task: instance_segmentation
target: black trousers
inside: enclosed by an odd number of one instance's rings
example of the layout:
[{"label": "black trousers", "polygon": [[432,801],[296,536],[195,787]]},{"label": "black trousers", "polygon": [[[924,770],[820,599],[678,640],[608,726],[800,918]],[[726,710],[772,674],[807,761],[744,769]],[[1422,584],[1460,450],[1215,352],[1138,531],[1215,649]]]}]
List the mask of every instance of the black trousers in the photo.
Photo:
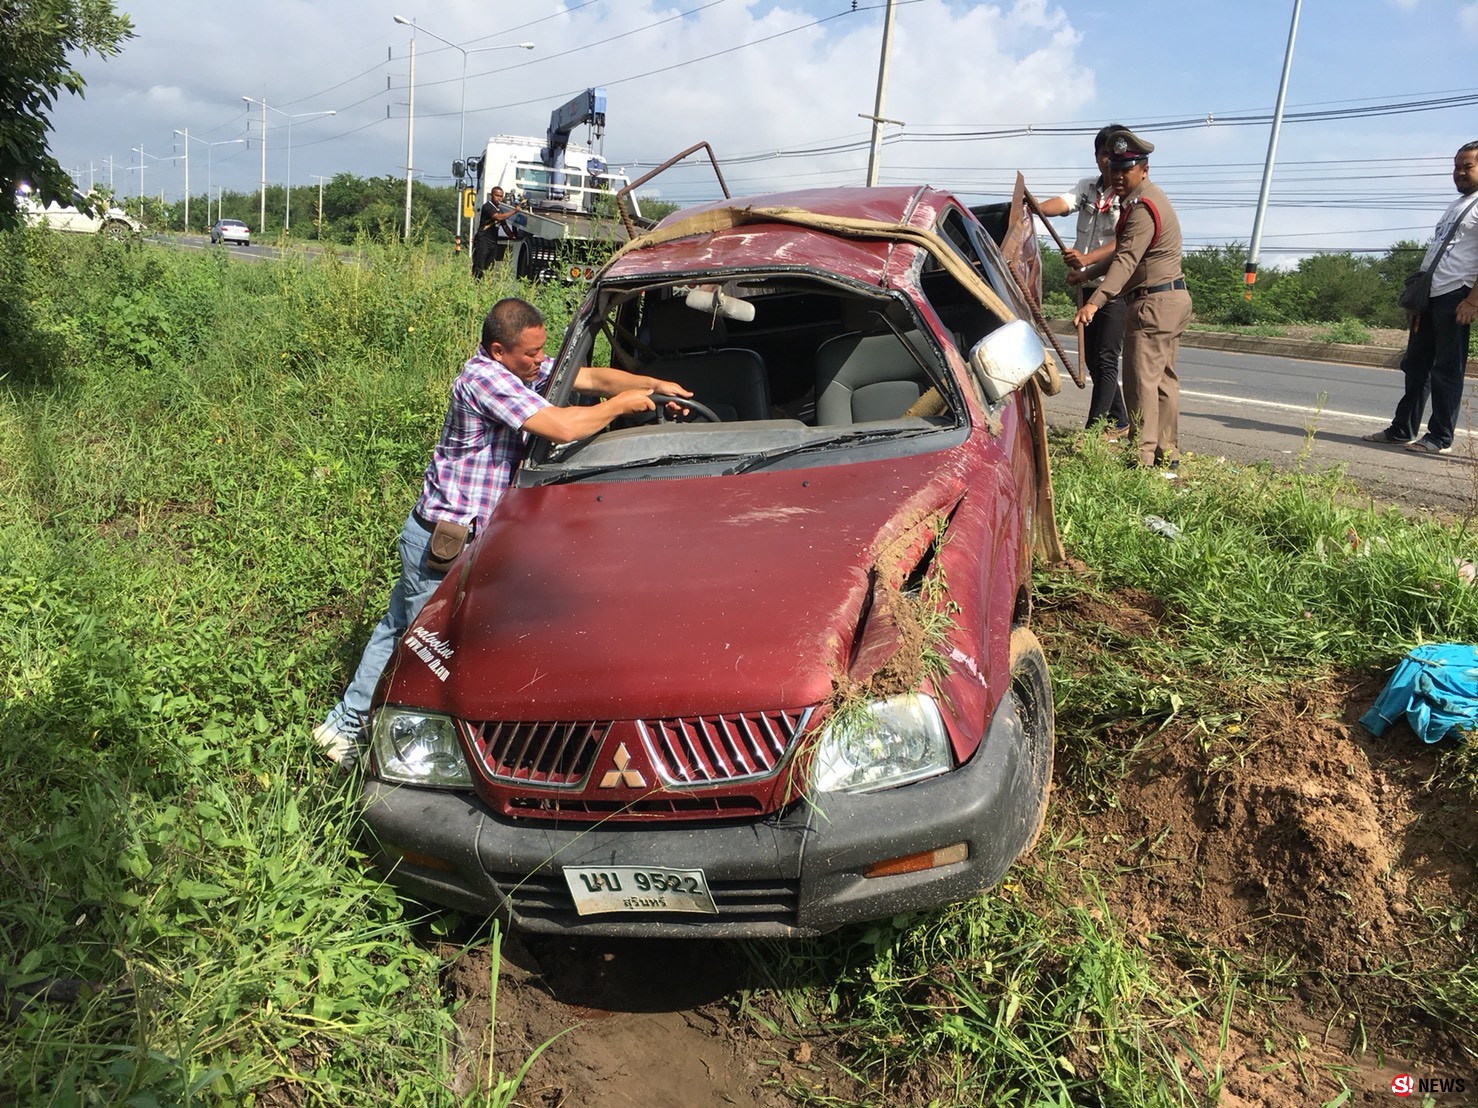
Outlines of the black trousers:
[{"label": "black trousers", "polygon": [[1092,379],[1092,386],[1087,426],[1104,419],[1111,428],[1127,427],[1130,423],[1120,384],[1120,361],[1124,338],[1128,302],[1122,297],[1116,297],[1103,305],[1084,329],[1084,364]]},{"label": "black trousers", "polygon": [[1404,391],[1389,429],[1395,438],[1413,440],[1419,438],[1422,419],[1429,397],[1432,409],[1426,436],[1441,446],[1452,446],[1460,412],[1469,339],[1470,326],[1458,324],[1455,317],[1457,305],[1468,296],[1470,285],[1432,297],[1426,310],[1418,316],[1413,329],[1409,333],[1406,351],[1401,364],[1404,376]]},{"label": "black trousers", "polygon": [[501,259],[505,250],[506,240],[492,233],[483,232],[474,236],[472,254],[472,276],[479,280],[488,267]]}]

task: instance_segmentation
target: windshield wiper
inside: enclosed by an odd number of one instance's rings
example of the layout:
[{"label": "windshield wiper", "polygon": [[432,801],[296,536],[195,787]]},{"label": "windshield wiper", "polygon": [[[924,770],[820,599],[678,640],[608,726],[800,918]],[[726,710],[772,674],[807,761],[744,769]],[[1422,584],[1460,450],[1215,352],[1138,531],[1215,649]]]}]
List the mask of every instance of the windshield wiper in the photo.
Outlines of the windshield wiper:
[{"label": "windshield wiper", "polygon": [[855,445],[892,438],[924,433],[934,428],[900,427],[871,430],[854,430],[781,448],[753,453],[742,458],[733,466],[723,471],[724,476],[741,474],[785,459],[812,451],[824,450],[841,443]]},{"label": "windshield wiper", "polygon": [[553,484],[572,483],[618,471],[677,465],[708,463],[734,457],[733,453],[709,454],[667,455],[570,470],[554,474],[539,484]]}]

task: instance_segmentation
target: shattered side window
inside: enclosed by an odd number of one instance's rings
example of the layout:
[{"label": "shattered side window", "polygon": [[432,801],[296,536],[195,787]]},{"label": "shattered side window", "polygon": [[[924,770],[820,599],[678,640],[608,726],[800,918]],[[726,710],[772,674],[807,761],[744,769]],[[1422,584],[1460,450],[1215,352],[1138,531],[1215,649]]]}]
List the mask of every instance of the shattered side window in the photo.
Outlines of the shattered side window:
[{"label": "shattered side window", "polygon": [[[937,262],[926,262],[920,283],[924,295],[948,330],[955,335],[962,356],[966,355],[976,342],[1004,322],[965,285]],[[996,267],[980,254],[958,210],[950,209],[942,218],[936,230],[994,289],[997,285]]]}]

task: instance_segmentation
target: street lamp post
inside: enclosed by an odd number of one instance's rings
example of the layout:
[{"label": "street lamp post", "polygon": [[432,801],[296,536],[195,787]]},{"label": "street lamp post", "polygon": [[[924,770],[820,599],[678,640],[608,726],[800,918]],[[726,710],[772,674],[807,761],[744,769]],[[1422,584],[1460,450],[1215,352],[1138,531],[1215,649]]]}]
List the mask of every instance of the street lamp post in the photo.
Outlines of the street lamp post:
[{"label": "street lamp post", "polygon": [[[286,117],[288,121],[286,178],[284,232],[290,231],[292,120],[298,118],[336,115],[336,110],[296,113],[289,113],[276,108],[269,109]],[[243,100],[252,103],[260,103],[263,110],[262,120],[263,142],[262,177],[262,208],[261,213],[262,231],[265,232],[265,187],[266,183],[265,154],[266,112],[270,107],[264,100],[256,101],[244,95]]]},{"label": "street lamp post", "polygon": [[1256,277],[1262,228],[1268,200],[1275,155],[1283,114],[1284,104],[1301,5],[1301,0],[1294,0],[1291,22],[1270,134],[1268,147],[1247,260],[1244,271],[1244,300],[1251,301]]},{"label": "street lamp post", "polygon": [[[469,54],[507,49],[517,49],[532,50],[536,45],[532,42],[525,42],[484,47],[467,48],[457,44],[400,16],[393,16],[395,22],[412,27],[413,41],[414,33],[418,30],[462,53],[461,102],[459,117],[459,133],[457,161],[465,165],[465,114],[467,63]],[[462,240],[462,203],[459,195],[456,202],[457,216],[456,233],[458,245]]]},{"label": "street lamp post", "polygon": [[[130,148],[132,152],[138,154],[140,161],[137,168],[140,175],[139,182],[140,218],[143,219],[145,202],[144,183],[145,158],[162,161],[170,161],[179,160],[175,157],[165,157],[147,154],[142,146],[135,148]],[[161,211],[163,207],[163,194],[161,190]]]},{"label": "street lamp post", "polygon": [[[212,154],[214,145],[238,144],[247,142],[244,138],[232,139],[206,143],[208,156],[207,171],[207,222],[210,223],[210,193],[212,178]],[[220,204],[218,196],[216,209],[217,219],[221,218]]]},{"label": "street lamp post", "polygon": [[189,177],[189,149],[188,144],[190,137],[187,128],[183,130],[175,129],[174,134],[184,136],[184,200],[183,231],[188,232],[189,226],[189,204],[190,200]]}]

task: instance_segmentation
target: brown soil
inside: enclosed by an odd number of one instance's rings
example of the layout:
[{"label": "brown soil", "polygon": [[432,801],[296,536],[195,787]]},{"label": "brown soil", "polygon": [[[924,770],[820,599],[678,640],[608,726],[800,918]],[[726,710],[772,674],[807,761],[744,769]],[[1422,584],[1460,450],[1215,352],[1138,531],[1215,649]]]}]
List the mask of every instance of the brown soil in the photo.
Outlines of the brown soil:
[{"label": "brown soil", "polygon": [[[1404,348],[1407,340],[1407,330],[1399,328],[1366,328],[1370,338],[1368,345],[1398,349]],[[1282,338],[1317,341],[1331,329],[1329,324],[1284,325]]]},{"label": "brown soil", "polygon": [[[1088,805],[1071,761],[1072,736],[1059,733],[1056,786],[1045,838],[1074,842],[1072,851],[1051,853],[1053,867],[1075,866],[1094,875],[1112,920],[1153,958],[1164,958],[1159,977],[1182,995],[1222,995],[1221,982],[1205,978],[1211,959],[1179,966],[1170,959],[1183,946],[1230,950],[1242,965],[1266,967],[1260,995],[1239,997],[1227,1024],[1180,1030],[1189,1052],[1178,1062],[1189,1083],[1206,1090],[1203,1066],[1224,1074],[1218,1108],[1272,1108],[1337,1102],[1340,1072],[1358,1104],[1388,1104],[1395,1074],[1466,1079],[1467,1094],[1434,1097],[1434,1105],[1478,1103],[1478,1034],[1472,1024],[1436,1024],[1383,966],[1404,966],[1403,981],[1463,957],[1459,942],[1435,937],[1428,912],[1437,906],[1473,907],[1478,816],[1472,803],[1431,784],[1438,755],[1400,724],[1376,740],[1355,723],[1380,690],[1383,673],[1332,676],[1278,700],[1229,686],[1242,708],[1213,729],[1172,721],[1148,742],[1134,734],[1139,720],[1112,725],[1101,743],[1143,746],[1116,796]],[[471,1090],[488,1067],[488,1030],[496,1026],[492,1073],[514,1074],[532,1052],[548,1043],[524,1080],[516,1103],[529,1106],[736,1106],[771,1108],[795,1104],[779,1088],[804,1084],[816,1093],[811,1103],[849,1103],[867,1096],[840,1068],[848,1044],[813,1028],[800,1035],[781,1012],[755,1012],[759,975],[738,944],[512,939],[505,942],[493,1016],[490,952],[482,945],[452,962],[444,983],[462,1031],[459,1093]],[[1167,616],[1151,596],[1123,590],[1102,601],[1082,597],[1036,610],[1035,625],[1057,670],[1102,644],[1152,637]]]}]

